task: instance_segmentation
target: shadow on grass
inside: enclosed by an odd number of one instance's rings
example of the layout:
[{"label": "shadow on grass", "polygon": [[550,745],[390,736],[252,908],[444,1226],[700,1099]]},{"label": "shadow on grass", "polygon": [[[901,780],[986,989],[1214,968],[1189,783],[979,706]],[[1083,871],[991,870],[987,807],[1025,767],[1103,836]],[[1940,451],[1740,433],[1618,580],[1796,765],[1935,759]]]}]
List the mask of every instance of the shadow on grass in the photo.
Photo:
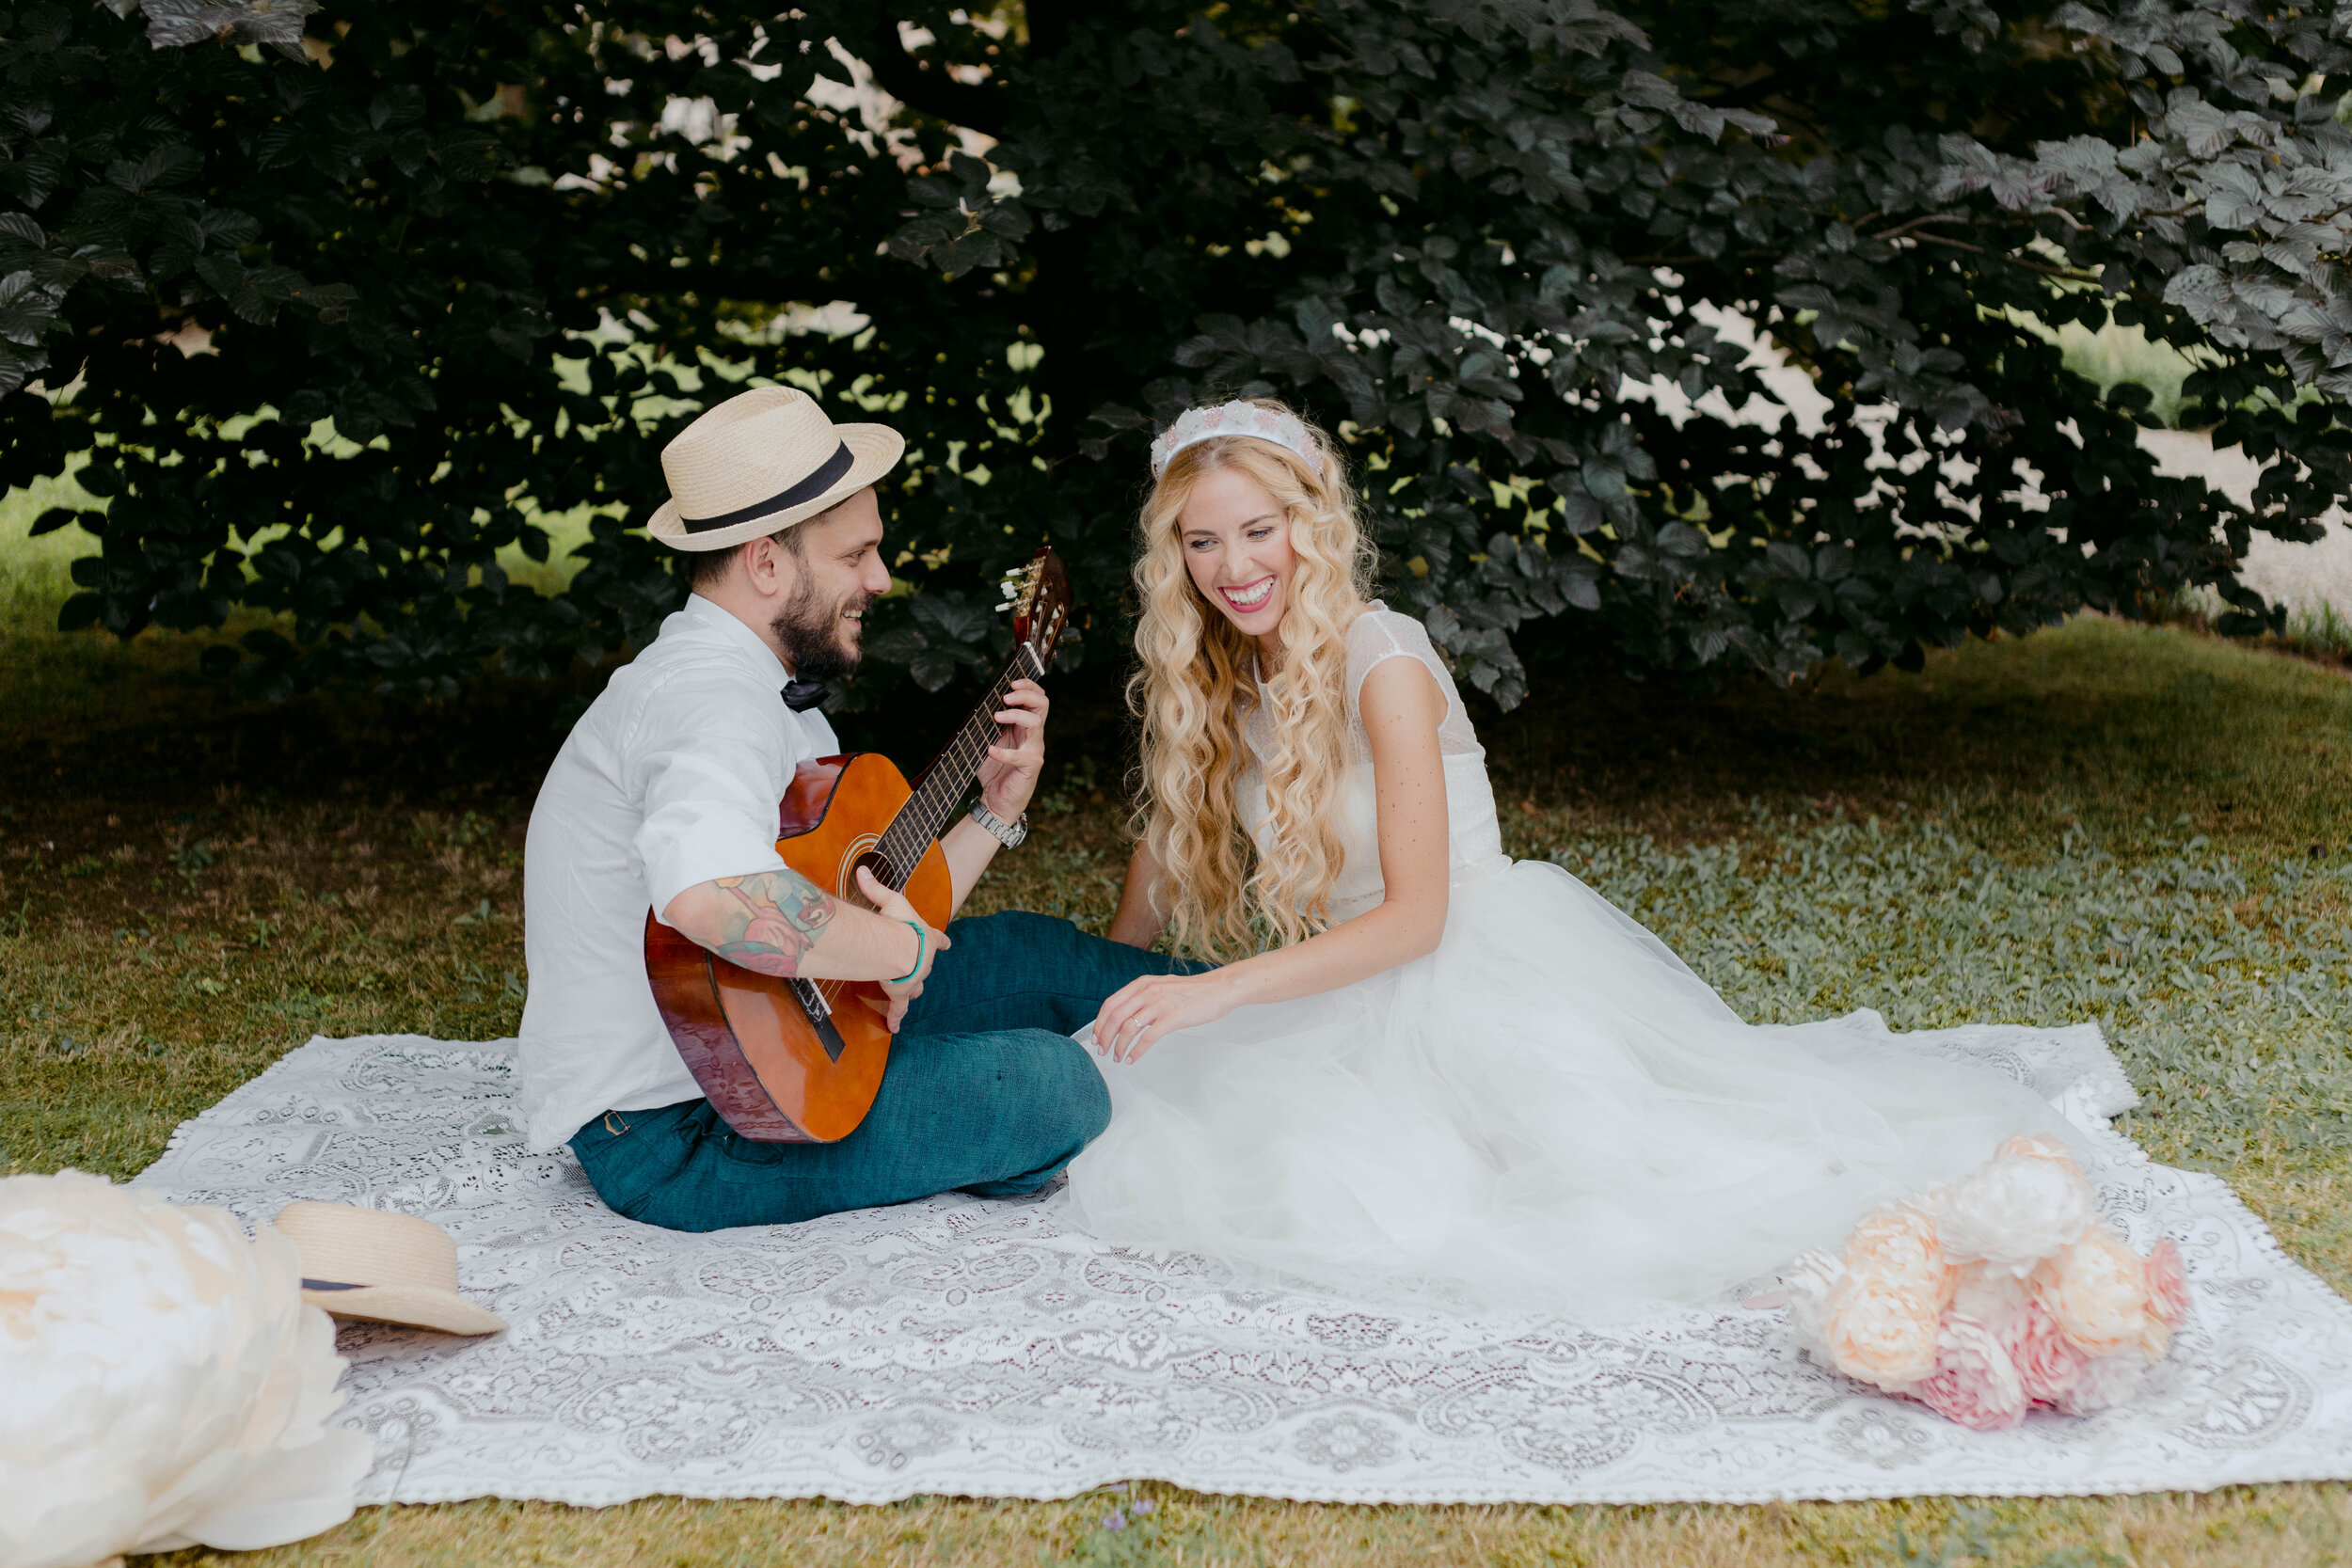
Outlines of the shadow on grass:
[{"label": "shadow on grass", "polygon": [[[1471,700],[1505,805],[1629,820],[1673,839],[1728,832],[1753,806],[1835,802],[1861,812],[1958,807],[2026,822],[2079,816],[2123,847],[2188,824],[2223,841],[2274,846],[2295,838],[2333,849],[2352,841],[2352,678],[2186,632],[2084,618],[2056,632],[1933,655],[1923,673],[1857,677],[1834,670],[1813,688],[1787,693],[1743,678],[1710,695],[1567,667],[1538,671],[1529,701],[1510,715]],[[229,785],[284,797],[528,801],[562,737],[563,721],[603,680],[597,673],[560,687],[489,680],[461,700],[425,705],[347,691],[315,693],[280,706],[233,704],[195,668],[204,640],[147,636],[125,647],[99,636],[19,631],[0,641],[0,793],[23,801],[187,801]],[[1113,671],[1090,669],[1057,679],[1048,793],[1078,777],[1085,796],[1115,794],[1131,754],[1132,732]],[[886,751],[911,772],[924,763],[966,712],[968,694],[905,695],[887,710],[837,716],[845,746]]]},{"label": "shadow on grass", "polygon": [[1778,811],[1804,801],[1863,813],[1960,809],[1995,846],[2066,819],[2080,819],[2124,855],[2189,826],[2220,841],[2273,849],[2292,840],[2339,849],[2352,840],[2352,684],[2332,672],[2185,632],[2085,617],[2055,632],[1935,654],[1918,675],[1885,673],[1864,680],[1834,670],[1812,690],[1781,693],[1750,682],[1711,697],[1615,680],[1565,681],[1485,730],[1499,792],[1542,808],[1560,806],[1640,824],[1672,839],[1726,831],[1759,801]]}]

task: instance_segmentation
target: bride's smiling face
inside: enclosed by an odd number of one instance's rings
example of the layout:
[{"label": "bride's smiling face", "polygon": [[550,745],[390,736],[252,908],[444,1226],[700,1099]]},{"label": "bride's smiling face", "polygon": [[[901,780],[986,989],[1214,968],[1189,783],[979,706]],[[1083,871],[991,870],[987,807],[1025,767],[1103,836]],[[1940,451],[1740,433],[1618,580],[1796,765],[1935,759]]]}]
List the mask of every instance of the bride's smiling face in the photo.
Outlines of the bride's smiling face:
[{"label": "bride's smiling face", "polygon": [[1193,486],[1177,519],[1180,543],[1189,575],[1201,594],[1252,639],[1270,639],[1281,621],[1296,560],[1290,542],[1289,522],[1279,503],[1257,481],[1234,469],[1220,467],[1204,472]]}]

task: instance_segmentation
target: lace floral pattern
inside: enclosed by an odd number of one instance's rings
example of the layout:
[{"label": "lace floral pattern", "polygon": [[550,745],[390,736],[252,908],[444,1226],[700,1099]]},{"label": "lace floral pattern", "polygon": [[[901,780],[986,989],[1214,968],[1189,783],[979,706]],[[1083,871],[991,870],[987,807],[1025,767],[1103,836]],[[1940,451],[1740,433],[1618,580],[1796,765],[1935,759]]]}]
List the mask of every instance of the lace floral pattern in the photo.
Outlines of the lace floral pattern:
[{"label": "lace floral pattern", "polygon": [[352,1397],[340,1417],[377,1445],[360,1500],[422,1502],[491,1495],[599,1506],[653,1494],[889,1501],[922,1493],[1055,1498],[1120,1479],[1152,1477],[1203,1490],[1327,1500],[1596,1502],[2121,1492],[2352,1476],[2352,1308],[2294,1262],[2217,1179],[2154,1165],[2104,1123],[2131,1095],[2105,1052],[2083,1072],[2085,1032],[1978,1028],[1909,1038],[1931,1050],[2000,1065],[2097,1131],[2101,1207],[2141,1252],[2169,1234],[2187,1259],[2193,1315],[2135,1403],[2078,1421],[2036,1416],[2011,1432],[1974,1434],[1830,1374],[1798,1355],[1783,1315],[1733,1306],[1600,1331],[1558,1319],[1415,1317],[1233,1281],[1213,1259],[1107,1249],[1057,1225],[1058,1195],[994,1202],[955,1196],[792,1227],[682,1236],[620,1219],[598,1203],[569,1154],[531,1155],[514,1121],[512,1042],[463,1047],[406,1036],[313,1041],[186,1125],[137,1184],[262,1220],[295,1197],[358,1203],[432,1217],[458,1238],[465,1289],[513,1326],[479,1341],[362,1323],[342,1328]]}]

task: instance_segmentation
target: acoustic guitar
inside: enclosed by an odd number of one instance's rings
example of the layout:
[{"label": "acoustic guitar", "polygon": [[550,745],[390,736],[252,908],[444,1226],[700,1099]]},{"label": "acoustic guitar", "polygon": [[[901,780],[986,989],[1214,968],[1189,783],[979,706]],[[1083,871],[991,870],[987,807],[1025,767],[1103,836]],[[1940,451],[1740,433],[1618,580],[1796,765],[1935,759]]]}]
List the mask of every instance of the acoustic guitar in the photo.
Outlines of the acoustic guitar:
[{"label": "acoustic guitar", "polygon": [[[699,946],[648,912],[644,958],[657,1006],[678,1052],[712,1105],[736,1132],[754,1141],[831,1143],[856,1130],[882,1083],[892,1037],[881,1015],[863,999],[882,996],[875,982],[782,978],[742,968]],[[912,787],[892,762],[878,753],[837,755],[800,764],[780,806],[776,848],[788,866],[846,903],[866,907],[853,878],[859,864],[905,896],[927,924],[943,928],[952,905],[951,877],[937,838],[1001,730],[993,718],[1013,681],[1044,675],[1065,626],[1069,602],[1067,574],[1052,549],[1044,549],[1009,583],[1015,645],[1010,661],[946,749]]]}]

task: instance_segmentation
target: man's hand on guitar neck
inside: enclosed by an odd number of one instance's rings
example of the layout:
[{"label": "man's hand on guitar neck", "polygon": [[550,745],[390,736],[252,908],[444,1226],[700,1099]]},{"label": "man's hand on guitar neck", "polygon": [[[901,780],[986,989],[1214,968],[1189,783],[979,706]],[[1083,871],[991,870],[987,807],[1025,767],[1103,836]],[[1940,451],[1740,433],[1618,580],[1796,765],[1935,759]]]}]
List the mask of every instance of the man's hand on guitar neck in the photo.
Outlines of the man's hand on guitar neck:
[{"label": "man's hand on guitar neck", "polygon": [[[1051,707],[1047,695],[1034,680],[1013,681],[994,717],[1000,727],[998,741],[989,746],[975,773],[982,803],[1003,822],[1019,821],[1036,790],[1044,757],[1043,729]],[[958,910],[1000,848],[999,840],[968,817],[954,824],[939,840],[949,868],[954,910]]]},{"label": "man's hand on guitar neck", "polygon": [[909,1003],[920,994],[936,954],[951,944],[946,934],[925,926],[921,942],[908,925],[923,922],[901,894],[883,885],[861,866],[857,872],[860,890],[874,908],[862,909],[841,902],[790,868],[717,879],[686,889],[661,913],[662,921],[697,944],[742,967],[781,977],[872,981],[881,983],[886,1001],[867,998],[896,1032]]},{"label": "man's hand on guitar neck", "polygon": [[975,773],[984,805],[1005,822],[1015,821],[1025,810],[1037,787],[1044,757],[1043,731],[1050,710],[1050,700],[1037,682],[1025,678],[1010,684],[995,719],[1002,727],[998,742],[990,746]]}]

